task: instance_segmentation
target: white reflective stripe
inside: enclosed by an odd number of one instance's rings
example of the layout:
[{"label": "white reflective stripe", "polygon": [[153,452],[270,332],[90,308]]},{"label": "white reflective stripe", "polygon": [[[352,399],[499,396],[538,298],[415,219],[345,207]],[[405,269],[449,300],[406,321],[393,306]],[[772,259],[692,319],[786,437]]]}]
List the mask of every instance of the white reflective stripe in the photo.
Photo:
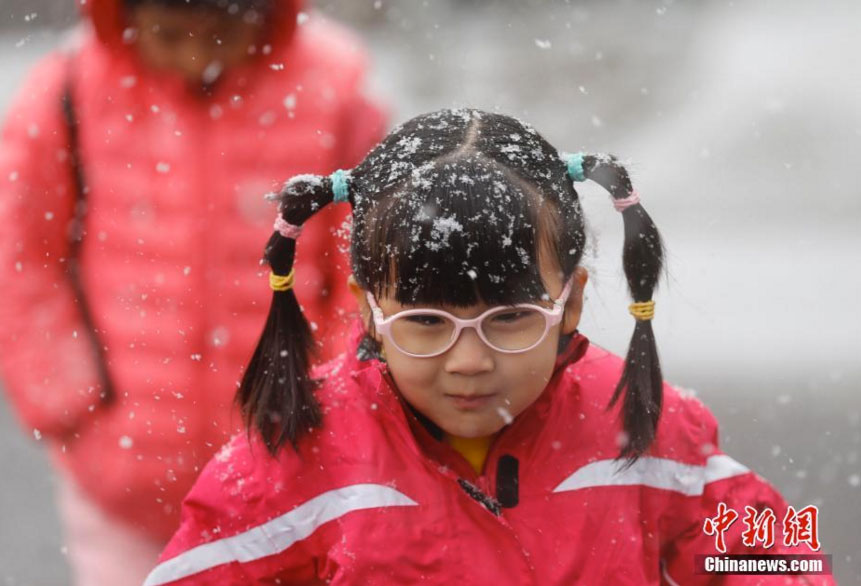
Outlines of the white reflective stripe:
[{"label": "white reflective stripe", "polygon": [[354,511],[373,508],[399,506],[417,506],[417,503],[402,493],[388,486],[372,484],[358,484],[326,492],[302,504],[289,512],[240,534],[198,546],[160,564],[147,577],[144,586],[156,586],[169,583],[230,562],[248,562],[282,552],[295,543],[309,536],[323,524]]},{"label": "white reflective stripe", "polygon": [[555,488],[553,492],[562,492],[600,486],[641,485],[678,492],[690,496],[701,495],[705,484],[718,480],[746,473],[748,469],[725,454],[707,458],[706,466],[689,465],[669,459],[642,457],[631,467],[624,469],[624,461],[603,460],[587,464],[574,472]]},{"label": "white reflective stripe", "polygon": [[716,455],[708,458],[705,473],[705,483],[707,484],[716,481],[747,473],[749,469],[729,456],[725,455]]}]

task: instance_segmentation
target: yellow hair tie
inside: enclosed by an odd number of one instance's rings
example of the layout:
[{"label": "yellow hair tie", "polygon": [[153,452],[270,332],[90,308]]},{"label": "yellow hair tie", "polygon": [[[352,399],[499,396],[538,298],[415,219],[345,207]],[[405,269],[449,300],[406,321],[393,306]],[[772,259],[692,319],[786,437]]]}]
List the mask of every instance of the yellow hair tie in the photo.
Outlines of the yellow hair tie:
[{"label": "yellow hair tie", "polygon": [[270,286],[273,291],[282,292],[292,289],[294,285],[294,277],[295,269],[291,269],[290,273],[286,276],[277,275],[272,272],[269,275],[269,282]]},{"label": "yellow hair tie", "polygon": [[651,300],[649,301],[632,303],[629,307],[629,311],[638,321],[647,321],[652,319],[654,316],[655,301]]}]

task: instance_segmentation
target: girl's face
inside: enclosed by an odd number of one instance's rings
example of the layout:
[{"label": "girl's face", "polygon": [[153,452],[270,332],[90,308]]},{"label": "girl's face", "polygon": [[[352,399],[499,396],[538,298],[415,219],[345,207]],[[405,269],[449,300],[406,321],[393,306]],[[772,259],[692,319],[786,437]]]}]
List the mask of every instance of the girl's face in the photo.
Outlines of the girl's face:
[{"label": "girl's face", "polygon": [[249,22],[240,15],[234,16],[218,10],[203,8],[177,8],[162,6],[156,3],[144,3],[131,11],[128,23],[137,31],[135,45],[139,55],[145,64],[151,68],[181,75],[193,86],[208,85],[216,80],[221,71],[229,69],[247,60],[263,36],[263,25],[259,22]]},{"label": "girl's face", "polygon": [[[579,323],[587,274],[582,267],[576,270],[571,293],[566,304],[562,322],[554,327],[538,346],[528,351],[516,354],[498,352],[485,344],[472,328],[464,329],[453,346],[443,354],[428,358],[415,358],[402,353],[385,337],[376,336],[383,347],[390,372],[401,394],[415,408],[448,434],[468,438],[493,435],[530,405],[541,395],[552,375],[560,335],[573,333]],[[559,298],[564,286],[560,270],[541,261],[541,274],[551,299]],[[423,306],[447,311],[460,318],[473,318],[490,308],[483,303],[466,308],[456,308],[452,306]],[[359,303],[366,326],[370,332],[370,308],[363,291],[351,275],[349,285]],[[403,306],[391,297],[381,297],[376,300],[386,317],[415,306]],[[551,308],[552,302],[535,300],[536,304]]]}]

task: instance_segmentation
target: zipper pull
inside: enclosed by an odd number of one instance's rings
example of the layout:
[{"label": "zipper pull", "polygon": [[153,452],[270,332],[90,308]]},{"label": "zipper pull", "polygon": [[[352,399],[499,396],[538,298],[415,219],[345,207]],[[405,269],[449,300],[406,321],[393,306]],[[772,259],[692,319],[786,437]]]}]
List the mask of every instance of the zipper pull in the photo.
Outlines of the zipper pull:
[{"label": "zipper pull", "polygon": [[457,482],[468,495],[482,505],[495,516],[500,516],[501,512],[501,504],[495,499],[487,495],[483,492],[475,485],[462,478],[458,478]]},{"label": "zipper pull", "polygon": [[506,508],[511,508],[516,507],[519,501],[519,462],[517,458],[506,453],[500,457],[497,463],[496,486],[496,496],[501,507]]}]

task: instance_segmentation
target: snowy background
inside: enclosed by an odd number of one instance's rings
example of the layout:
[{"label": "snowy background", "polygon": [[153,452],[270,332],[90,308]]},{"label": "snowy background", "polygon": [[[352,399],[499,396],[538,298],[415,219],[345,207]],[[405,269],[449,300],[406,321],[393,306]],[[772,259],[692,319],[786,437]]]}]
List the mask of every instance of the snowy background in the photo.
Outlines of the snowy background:
[{"label": "snowy background", "polygon": [[[861,279],[861,189],[855,175],[861,150],[861,1],[816,2],[789,0],[676,2],[672,0],[552,1],[423,1],[319,0],[320,11],[354,25],[367,40],[375,61],[374,89],[391,101],[395,121],[444,106],[472,106],[516,115],[529,121],[561,150],[610,151],[630,162],[634,183],[667,239],[670,269],[657,297],[656,329],[667,379],[696,392],[721,420],[723,449],[774,483],[794,506],[820,506],[820,538],[842,584],[861,584],[861,388],[861,312],[858,307]],[[32,434],[22,432],[0,398],[0,585],[64,584],[66,574],[48,464]],[[631,328],[621,268],[621,222],[599,188],[583,188],[583,196],[597,253],[587,261],[592,277],[582,330],[595,342],[623,353]],[[57,29],[73,22],[72,0],[0,0],[0,112],[29,67],[62,38]]]}]

